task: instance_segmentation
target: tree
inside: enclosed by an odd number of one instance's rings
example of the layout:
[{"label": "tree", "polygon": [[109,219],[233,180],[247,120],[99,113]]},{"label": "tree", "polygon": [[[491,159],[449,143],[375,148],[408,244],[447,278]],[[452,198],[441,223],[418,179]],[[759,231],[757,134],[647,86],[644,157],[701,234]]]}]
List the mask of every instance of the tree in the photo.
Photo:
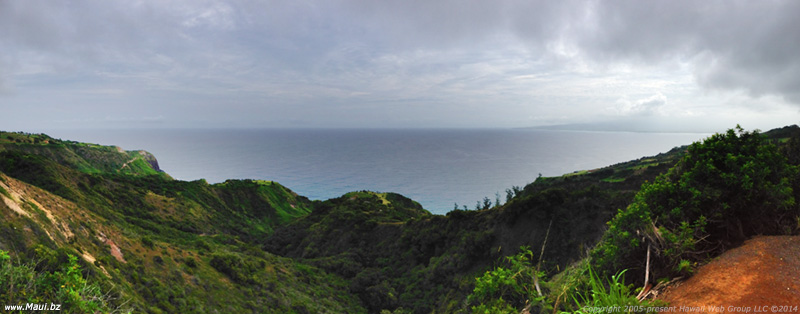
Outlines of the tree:
[{"label": "tree", "polygon": [[492,207],[492,202],[488,197],[484,197],[483,201],[483,205],[482,209],[488,209]]},{"label": "tree", "polygon": [[789,140],[787,144],[783,147],[782,152],[787,158],[788,163],[793,164],[791,165],[796,165],[800,164],[800,134],[794,134]]},{"label": "tree", "polygon": [[521,195],[523,190],[521,187],[517,186],[512,186],[512,190],[513,190],[515,198],[516,197]]}]

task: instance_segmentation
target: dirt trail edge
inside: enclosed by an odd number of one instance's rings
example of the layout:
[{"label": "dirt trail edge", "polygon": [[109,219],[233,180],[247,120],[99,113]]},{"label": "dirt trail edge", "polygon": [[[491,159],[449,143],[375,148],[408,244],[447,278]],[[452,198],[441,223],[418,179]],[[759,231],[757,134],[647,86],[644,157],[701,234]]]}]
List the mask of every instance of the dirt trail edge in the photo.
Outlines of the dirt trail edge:
[{"label": "dirt trail edge", "polygon": [[674,311],[661,313],[742,313],[746,312],[777,313],[800,313],[800,236],[760,236],[747,241],[741,246],[726,252],[706,265],[700,267],[697,273],[686,281],[665,291],[659,298],[669,303]]}]

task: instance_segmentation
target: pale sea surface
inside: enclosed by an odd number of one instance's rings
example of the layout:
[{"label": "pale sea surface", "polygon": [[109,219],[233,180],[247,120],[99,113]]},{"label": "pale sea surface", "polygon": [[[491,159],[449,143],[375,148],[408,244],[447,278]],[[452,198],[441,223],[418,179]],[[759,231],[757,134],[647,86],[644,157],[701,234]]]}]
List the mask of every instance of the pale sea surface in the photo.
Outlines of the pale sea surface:
[{"label": "pale sea surface", "polygon": [[151,129],[147,130],[55,130],[44,133],[56,138],[109,145],[116,145],[128,150],[147,150],[155,155],[162,169],[176,179],[191,181],[203,178],[212,183],[233,179],[258,179],[275,181],[310,199],[322,200],[337,197],[350,191],[365,190],[400,193],[417,201],[432,213],[443,214],[452,209],[455,203],[474,208],[476,201],[488,197],[494,201],[496,192],[505,201],[505,190],[513,186],[523,186],[535,180],[538,175],[557,176],[579,170],[593,169],[656,154],[703,139],[711,134],[683,133],[642,133],[557,131],[522,129],[481,129],[469,130],[435,129],[371,130],[277,129]]}]

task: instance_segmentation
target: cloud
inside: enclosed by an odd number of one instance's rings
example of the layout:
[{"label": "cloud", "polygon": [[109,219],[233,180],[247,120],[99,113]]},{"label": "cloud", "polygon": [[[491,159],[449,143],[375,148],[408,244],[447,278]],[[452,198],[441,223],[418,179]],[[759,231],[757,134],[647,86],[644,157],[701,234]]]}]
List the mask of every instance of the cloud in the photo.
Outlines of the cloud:
[{"label": "cloud", "polygon": [[782,96],[796,104],[800,104],[800,54],[796,53],[800,47],[800,20],[796,18],[800,11],[800,2],[790,1],[750,2],[712,1],[621,1],[594,5],[581,31],[576,34],[576,43],[583,53],[583,57],[599,61],[656,63],[673,62],[687,62],[692,64],[697,82],[704,88],[731,90],[743,90],[755,97],[767,94]]},{"label": "cloud", "polygon": [[[193,121],[256,121],[254,117],[269,115],[273,121],[299,119],[331,125],[353,125],[361,122],[335,120],[352,116],[393,117],[398,127],[424,113],[436,126],[525,126],[529,116],[567,122],[601,116],[610,105],[615,116],[669,116],[676,112],[709,112],[741,109],[726,100],[728,95],[746,95],[749,108],[784,106],[785,101],[800,105],[800,18],[800,1],[686,1],[508,0],[498,1],[458,0],[424,1],[420,0],[242,1],[209,0],[143,1],[73,1],[69,3],[33,0],[29,1],[0,1],[0,94],[13,88],[15,101],[39,112],[46,107],[103,103],[93,120],[100,121],[136,105],[149,114]],[[720,98],[706,97],[708,91],[720,94]],[[690,110],[692,106],[704,106],[703,110]],[[701,104],[690,99],[703,96]]]},{"label": "cloud", "polygon": [[512,1],[495,2],[473,1],[342,1],[345,8],[363,22],[367,31],[383,35],[381,43],[402,49],[462,49],[467,46],[482,49],[519,40],[528,47],[530,59],[559,59],[567,66],[588,64],[601,71],[611,64],[629,64],[637,67],[678,66],[689,63],[698,85],[708,89],[743,90],[755,97],[767,94],[778,95],[800,105],[800,53],[800,18],[800,2],[794,1],[611,1],[576,0],[572,1]]},{"label": "cloud", "polygon": [[[2,96],[8,94],[12,91],[12,87],[9,84],[8,79],[1,74],[0,75],[0,96]],[[0,73],[7,73],[9,67],[5,64],[4,59],[3,57],[0,57]]]},{"label": "cloud", "polygon": [[236,28],[236,17],[233,9],[229,4],[219,1],[215,1],[205,6],[201,6],[192,8],[187,8],[184,19],[181,24],[184,26],[192,28],[195,27],[203,27],[213,29],[231,30]]},{"label": "cloud", "polygon": [[617,101],[617,106],[614,111],[619,115],[624,116],[647,116],[660,115],[662,114],[662,110],[667,104],[667,97],[661,93],[657,93],[652,96],[634,101],[631,101],[626,98],[623,98]]}]

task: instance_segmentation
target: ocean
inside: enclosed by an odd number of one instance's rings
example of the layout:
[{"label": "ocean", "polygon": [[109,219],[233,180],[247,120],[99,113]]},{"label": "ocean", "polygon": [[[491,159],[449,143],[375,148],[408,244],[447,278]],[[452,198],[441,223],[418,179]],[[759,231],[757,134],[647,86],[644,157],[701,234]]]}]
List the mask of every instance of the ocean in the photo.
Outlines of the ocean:
[{"label": "ocean", "polygon": [[148,129],[144,130],[55,130],[44,133],[56,138],[108,145],[116,145],[128,150],[147,150],[155,155],[162,169],[174,178],[189,181],[204,178],[210,183],[222,182],[228,179],[255,179],[275,181],[310,199],[323,200],[340,196],[351,191],[365,190],[400,193],[416,201],[432,213],[443,214],[453,209],[455,203],[473,208],[476,202],[486,197],[495,201],[496,192],[505,201],[505,190],[514,186],[524,186],[540,176],[557,176],[575,171],[593,169],[656,154],[703,139],[711,134],[683,133],[647,133],[556,131],[527,129],[337,129]]}]

